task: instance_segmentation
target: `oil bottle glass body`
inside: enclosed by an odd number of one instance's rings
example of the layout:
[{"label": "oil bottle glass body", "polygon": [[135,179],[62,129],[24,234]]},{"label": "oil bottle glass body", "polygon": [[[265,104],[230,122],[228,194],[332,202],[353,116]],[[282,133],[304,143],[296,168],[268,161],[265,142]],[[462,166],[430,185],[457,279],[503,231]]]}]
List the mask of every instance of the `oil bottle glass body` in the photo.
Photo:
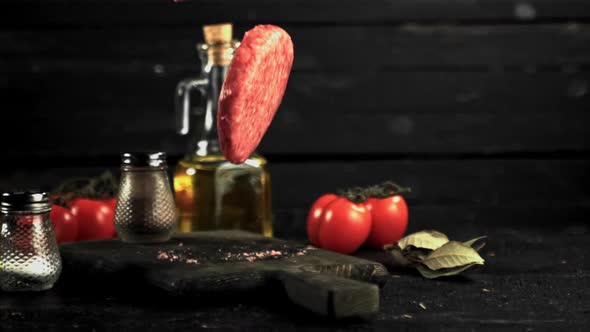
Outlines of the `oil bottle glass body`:
[{"label": "oil bottle glass body", "polygon": [[183,159],[176,168],[174,178],[174,184],[179,217],[179,231],[184,232],[203,230],[228,229],[239,229],[258,233],[272,237],[271,194],[270,175],[267,168],[266,160],[262,156],[254,155],[242,164],[236,165],[229,162],[221,155]]},{"label": "oil bottle glass body", "polygon": [[[206,54],[201,54],[205,64],[202,70],[204,74],[201,78],[179,82],[176,97],[177,114],[185,114],[179,117],[179,130],[181,134],[187,134],[190,121],[193,133],[189,151],[174,169],[174,187],[177,212],[179,219],[179,232],[186,232],[225,229],[236,229],[254,232],[272,237],[271,181],[267,162],[264,157],[254,154],[242,164],[233,164],[226,160],[219,148],[217,129],[217,107],[220,90],[227,71],[227,66],[213,64],[206,59]],[[189,96],[191,90],[198,90],[205,99],[204,106],[193,111],[190,107]]]}]

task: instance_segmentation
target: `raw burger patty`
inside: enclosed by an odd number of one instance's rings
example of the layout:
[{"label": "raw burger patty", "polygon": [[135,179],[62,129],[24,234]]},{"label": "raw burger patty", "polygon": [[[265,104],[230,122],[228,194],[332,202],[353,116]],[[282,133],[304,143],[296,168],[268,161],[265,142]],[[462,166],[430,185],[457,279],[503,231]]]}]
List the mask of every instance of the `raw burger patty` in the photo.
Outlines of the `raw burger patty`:
[{"label": "raw burger patty", "polygon": [[227,75],[221,90],[218,108],[218,127],[219,139],[224,156],[232,163],[240,163],[245,161],[256,149],[270,124],[282,100],[290,73],[294,55],[292,42],[288,33],[279,27],[271,25],[258,25],[246,32],[229,67]]}]

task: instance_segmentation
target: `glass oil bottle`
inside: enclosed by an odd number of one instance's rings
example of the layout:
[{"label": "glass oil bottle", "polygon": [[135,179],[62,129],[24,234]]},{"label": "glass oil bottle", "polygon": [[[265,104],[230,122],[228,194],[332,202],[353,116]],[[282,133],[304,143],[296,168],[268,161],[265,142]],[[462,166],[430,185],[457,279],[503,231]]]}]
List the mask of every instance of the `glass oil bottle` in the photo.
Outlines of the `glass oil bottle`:
[{"label": "glass oil bottle", "polygon": [[[271,188],[270,175],[266,159],[256,152],[242,164],[233,164],[226,160],[220,150],[217,127],[217,110],[220,91],[233,55],[239,45],[238,41],[232,39],[232,24],[218,24],[203,26],[205,42],[197,45],[202,65],[202,77],[182,80],[177,86],[175,100],[178,133],[182,135],[192,134],[189,151],[175,168],[173,180],[177,211],[179,217],[178,232],[187,232],[224,229],[236,229],[254,232],[267,236],[272,236]],[[191,107],[191,92],[199,92],[202,97],[201,107]]]}]

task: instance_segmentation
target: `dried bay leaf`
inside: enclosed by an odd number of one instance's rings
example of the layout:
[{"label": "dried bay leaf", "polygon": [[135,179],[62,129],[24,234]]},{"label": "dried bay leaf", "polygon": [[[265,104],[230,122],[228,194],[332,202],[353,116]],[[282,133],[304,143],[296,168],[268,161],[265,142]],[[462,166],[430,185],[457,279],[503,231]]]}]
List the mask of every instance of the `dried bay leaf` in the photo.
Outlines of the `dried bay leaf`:
[{"label": "dried bay leaf", "polygon": [[384,246],[384,250],[390,251],[395,261],[400,262],[404,265],[410,265],[416,267],[423,277],[431,279],[447,276],[457,275],[476,265],[484,265],[484,260],[477,252],[485,246],[485,242],[477,243],[487,236],[481,236],[464,242],[450,241],[446,235],[440,232],[432,230],[424,230],[407,236],[395,243]]},{"label": "dried bay leaf", "polygon": [[484,259],[478,254],[476,250],[460,242],[450,241],[433,251],[420,262],[431,270],[436,270],[452,268],[472,264],[478,264],[483,265]]},{"label": "dried bay leaf", "polygon": [[389,249],[391,254],[393,258],[393,261],[399,264],[405,266],[410,265],[413,263],[411,261],[407,259],[399,248],[395,247],[393,247]]},{"label": "dried bay leaf", "polygon": [[480,251],[485,245],[487,243],[483,242],[481,244],[473,246],[473,247],[476,251]]},{"label": "dried bay leaf", "polygon": [[468,241],[462,243],[468,246],[472,247],[477,251],[481,250],[485,245],[485,242],[482,243],[474,246],[474,242],[475,243],[480,240],[486,238],[486,236],[482,236],[475,238]]},{"label": "dried bay leaf", "polygon": [[391,246],[384,248],[389,251],[392,256],[394,261],[400,264],[405,265],[410,265],[413,263],[419,263],[433,250],[416,248],[412,246],[406,247],[406,249],[402,251],[400,248],[395,245]]},{"label": "dried bay leaf", "polygon": [[412,262],[419,263],[433,251],[429,249],[426,249],[418,248],[411,246],[404,248],[406,249],[402,251],[403,256],[408,260]]},{"label": "dried bay leaf", "polygon": [[468,246],[472,247],[474,243],[482,239],[486,238],[486,236],[482,236],[475,238],[462,243],[465,244],[467,246]]},{"label": "dried bay leaf", "polygon": [[387,244],[383,246],[383,250],[386,251],[394,250],[395,249],[399,249],[399,247],[397,247],[397,243],[392,243],[394,244]]},{"label": "dried bay leaf", "polygon": [[480,265],[477,263],[472,263],[466,265],[448,269],[442,269],[433,271],[423,265],[419,264],[415,266],[424,278],[432,279],[441,277],[446,276],[451,276],[459,274],[464,271],[476,265]]},{"label": "dried bay leaf", "polygon": [[444,234],[440,232],[432,230],[425,230],[423,231],[417,232],[409,235],[401,239],[397,242],[397,246],[403,251],[405,249],[410,246],[417,248],[434,250],[440,247],[449,241],[448,237]]}]

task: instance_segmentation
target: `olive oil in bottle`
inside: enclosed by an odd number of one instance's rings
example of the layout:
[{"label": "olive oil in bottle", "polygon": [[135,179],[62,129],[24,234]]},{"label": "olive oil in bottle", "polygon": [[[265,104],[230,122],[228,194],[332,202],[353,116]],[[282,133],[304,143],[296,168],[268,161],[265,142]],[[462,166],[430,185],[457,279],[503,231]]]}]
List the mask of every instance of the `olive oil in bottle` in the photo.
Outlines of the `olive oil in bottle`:
[{"label": "olive oil in bottle", "polygon": [[[202,74],[201,78],[183,80],[178,84],[175,99],[179,133],[185,135],[192,131],[193,135],[189,151],[174,169],[174,187],[179,223],[178,232],[189,232],[206,230],[233,229],[245,230],[262,234],[266,236],[272,236],[271,188],[270,175],[266,159],[255,153],[247,160],[240,164],[233,164],[226,160],[220,150],[217,131],[217,108],[219,95],[228,66],[239,43],[232,39],[232,28],[230,24],[210,25],[203,28],[206,42],[198,47],[202,62]],[[191,114],[190,93],[195,90],[199,91],[206,100],[203,114]]]},{"label": "olive oil in bottle", "polygon": [[236,165],[230,163],[220,156],[212,156],[191,160],[182,160],[176,169],[174,177],[174,184],[180,216],[179,231],[184,232],[199,230],[226,229],[240,229],[260,233],[266,236],[272,236],[272,228],[270,208],[270,179],[265,159],[259,156],[253,156],[242,164]]}]

